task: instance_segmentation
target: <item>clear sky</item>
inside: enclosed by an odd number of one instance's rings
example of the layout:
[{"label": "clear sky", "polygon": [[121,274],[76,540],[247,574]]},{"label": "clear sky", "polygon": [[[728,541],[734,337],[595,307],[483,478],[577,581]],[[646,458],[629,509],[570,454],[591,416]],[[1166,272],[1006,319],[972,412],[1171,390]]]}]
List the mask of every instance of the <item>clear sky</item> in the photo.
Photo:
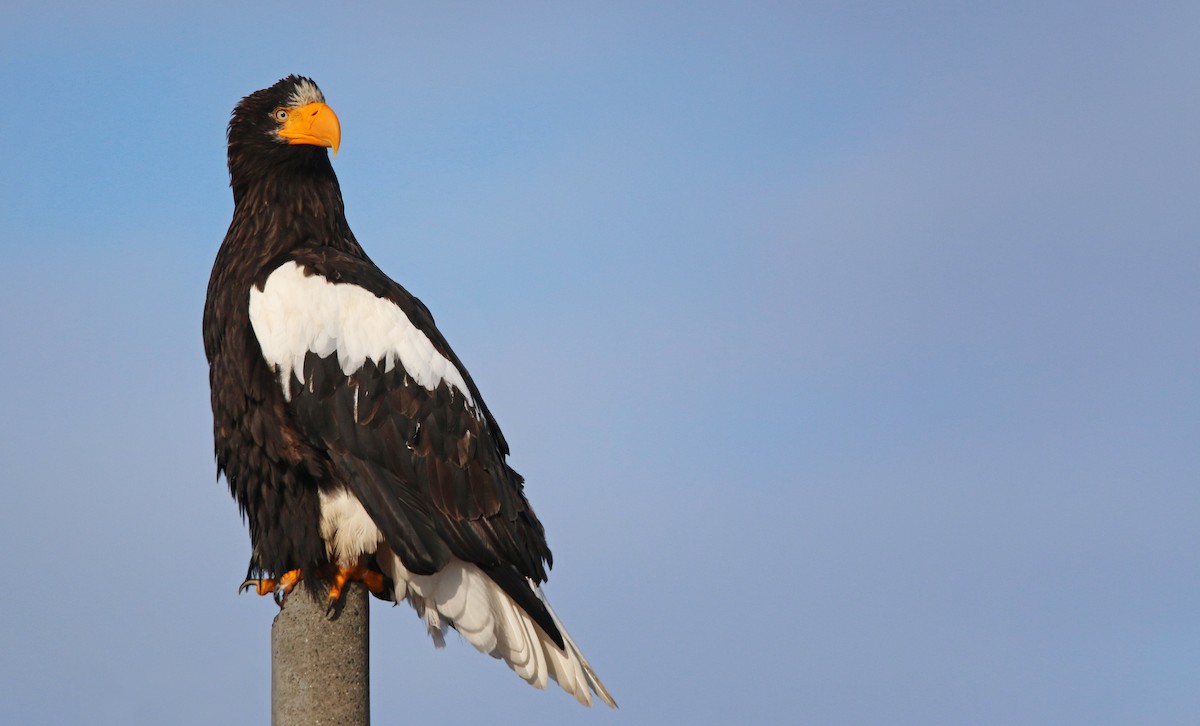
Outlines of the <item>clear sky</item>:
[{"label": "clear sky", "polygon": [[1195,724],[1200,718],[1200,222],[1200,3],[436,3],[193,3],[185,4],[8,2],[0,26],[4,159],[0,183],[0,379],[5,382],[0,425],[0,547],[7,559],[0,647],[0,720],[16,724],[265,724],[268,712],[270,600],[235,594],[249,556],[248,537],[214,465],[200,316],[210,266],[231,214],[223,145],[228,113],[241,97],[295,71],[315,78],[342,120],[343,149],[335,161],[355,234],[378,264],[427,303],[502,424],[556,557],[547,594],[623,708],[586,711],[562,692],[537,692],[456,637],[436,652],[410,608],[374,608],[371,656],[375,723]]}]

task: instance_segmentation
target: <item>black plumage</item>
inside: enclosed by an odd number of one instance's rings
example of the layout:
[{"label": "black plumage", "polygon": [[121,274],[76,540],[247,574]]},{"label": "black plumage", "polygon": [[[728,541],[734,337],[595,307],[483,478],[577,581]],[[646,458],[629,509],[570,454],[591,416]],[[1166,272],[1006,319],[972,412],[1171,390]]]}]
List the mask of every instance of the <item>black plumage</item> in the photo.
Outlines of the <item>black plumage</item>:
[{"label": "black plumage", "polygon": [[[250,569],[273,578],[295,568],[311,573],[330,563],[329,544],[321,534],[322,495],[345,488],[361,503],[390,549],[413,575],[433,575],[456,559],[476,566],[523,610],[561,650],[569,642],[537,590],[553,560],[542,527],[524,495],[522,478],[506,463],[509,447],[480,393],[422,303],[389,278],[368,258],[347,224],[339,186],[325,147],[308,141],[288,141],[281,131],[284,117],[320,94],[309,80],[293,75],[240,101],[228,127],[228,160],[235,207],[232,222],[218,253],[209,284],[203,322],[204,342],[209,364],[217,464],[248,523],[252,547]],[[337,351],[323,355],[308,350],[294,376],[268,361],[251,319],[250,292],[263,293],[273,274],[289,263],[334,285],[353,286],[395,306],[462,377],[466,391],[444,380],[430,389],[399,363],[367,357],[356,369],[346,372]],[[588,686],[611,704],[611,699],[580,655]]]}]

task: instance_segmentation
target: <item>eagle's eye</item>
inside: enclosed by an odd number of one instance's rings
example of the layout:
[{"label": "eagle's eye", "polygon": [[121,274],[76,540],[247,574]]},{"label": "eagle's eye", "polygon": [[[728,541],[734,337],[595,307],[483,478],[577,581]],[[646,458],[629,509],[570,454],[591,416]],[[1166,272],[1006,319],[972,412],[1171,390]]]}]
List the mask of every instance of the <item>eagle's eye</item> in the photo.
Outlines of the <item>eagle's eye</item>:
[{"label": "eagle's eye", "polygon": [[273,116],[276,121],[281,122],[285,122],[288,118],[288,111],[283,108],[279,108],[274,111]]}]

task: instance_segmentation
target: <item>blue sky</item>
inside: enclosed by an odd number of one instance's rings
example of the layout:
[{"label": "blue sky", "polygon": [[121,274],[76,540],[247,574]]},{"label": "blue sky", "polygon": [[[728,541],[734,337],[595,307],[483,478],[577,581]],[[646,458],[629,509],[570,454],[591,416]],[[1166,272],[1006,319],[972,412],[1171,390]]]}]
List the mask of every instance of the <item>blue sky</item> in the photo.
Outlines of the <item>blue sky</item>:
[{"label": "blue sky", "polygon": [[458,639],[436,652],[409,607],[372,612],[374,721],[571,723],[1040,724],[1194,724],[1199,717],[1200,516],[1198,274],[1200,8],[1193,3],[840,4],[692,3],[345,5],[293,3],[175,7],[9,2],[0,34],[5,172],[1,177],[0,379],[8,382],[0,427],[5,503],[0,510],[0,545],[10,558],[0,643],[0,707],[12,723],[265,723],[269,705],[269,601],[237,595],[249,541],[223,483],[215,482],[200,319],[209,268],[232,212],[222,146],[229,112],[240,97],[294,71],[315,78],[342,120],[343,147],[335,162],[355,232],[377,263],[427,303],[501,422],[556,556],[547,594],[622,706],[618,713],[582,709],[561,692],[538,693]]}]

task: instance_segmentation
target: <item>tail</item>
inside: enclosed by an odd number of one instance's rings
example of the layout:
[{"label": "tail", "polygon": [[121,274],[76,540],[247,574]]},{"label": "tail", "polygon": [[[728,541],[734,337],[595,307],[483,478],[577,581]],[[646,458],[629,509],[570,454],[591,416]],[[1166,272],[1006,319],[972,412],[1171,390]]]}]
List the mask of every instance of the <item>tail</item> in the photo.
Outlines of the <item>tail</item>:
[{"label": "tail", "polygon": [[610,707],[617,708],[616,703],[546,600],[540,588],[530,580],[529,585],[545,606],[562,636],[565,648],[560,648],[530,616],[496,583],[473,564],[453,558],[440,572],[426,576],[411,574],[394,554],[380,551],[377,561],[395,584],[395,602],[406,598],[424,620],[437,647],[444,647],[444,633],[451,626],[480,651],[505,661],[514,672],[535,687],[544,689],[551,678],[584,705],[591,706],[594,696]]}]

